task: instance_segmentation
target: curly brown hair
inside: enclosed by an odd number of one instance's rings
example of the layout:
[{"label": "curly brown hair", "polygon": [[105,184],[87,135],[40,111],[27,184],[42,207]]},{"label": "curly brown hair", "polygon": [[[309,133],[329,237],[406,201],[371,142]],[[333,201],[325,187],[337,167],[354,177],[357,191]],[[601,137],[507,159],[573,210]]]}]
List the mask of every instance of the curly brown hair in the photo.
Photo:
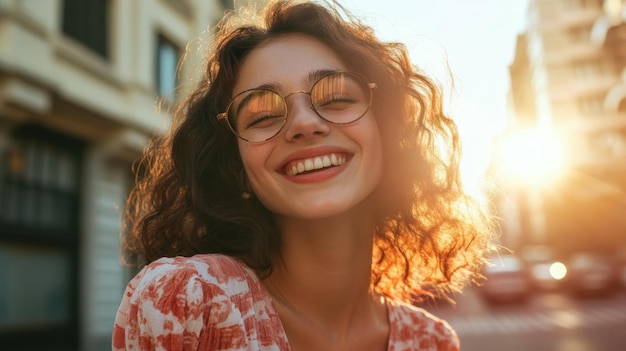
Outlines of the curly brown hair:
[{"label": "curly brown hair", "polygon": [[460,142],[455,123],[443,113],[442,95],[437,85],[410,62],[406,47],[400,43],[378,41],[372,30],[336,3],[319,4],[311,2],[278,1],[271,3],[257,20],[231,13],[218,24],[213,49],[208,53],[204,77],[187,99],[178,106],[168,133],[164,137],[154,139],[146,149],[137,170],[138,180],[128,199],[125,212],[127,225],[122,241],[126,257],[142,257],[146,263],[161,257],[188,256],[200,253],[219,253],[237,257],[263,277],[272,272],[274,258],[281,247],[280,236],[271,213],[256,199],[244,199],[241,195],[245,185],[245,176],[236,138],[225,123],[215,116],[226,109],[241,62],[252,50],[271,38],[291,33],[306,34],[329,46],[351,70],[358,72],[377,84],[372,109],[379,122],[384,145],[385,173],[378,189],[381,212],[375,234],[371,287],[382,295],[403,299],[428,291],[446,294],[451,291],[458,291],[471,279],[477,277],[478,268],[482,266],[491,235],[490,219],[483,203],[464,193],[459,174]]}]

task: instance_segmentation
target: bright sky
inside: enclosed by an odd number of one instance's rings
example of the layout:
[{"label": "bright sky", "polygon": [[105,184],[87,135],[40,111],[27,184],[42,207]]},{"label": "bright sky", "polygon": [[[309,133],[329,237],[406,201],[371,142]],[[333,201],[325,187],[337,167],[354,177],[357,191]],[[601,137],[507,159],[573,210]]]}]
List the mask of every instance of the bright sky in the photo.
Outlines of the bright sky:
[{"label": "bright sky", "polygon": [[526,29],[527,0],[341,0],[342,4],[357,16],[373,27],[381,39],[403,42],[408,46],[412,60],[442,84],[449,101],[447,109],[458,124],[464,138],[466,160],[478,173],[488,160],[490,137],[504,128],[507,117],[507,95],[509,88],[508,66],[513,60],[516,36]]},{"label": "bright sky", "polygon": [[[448,96],[452,96],[452,105],[459,106],[461,116],[457,115],[461,124],[463,119],[472,115],[472,122],[487,120],[501,120],[505,111],[505,101],[508,90],[508,65],[512,62],[516,35],[525,29],[527,0],[361,0],[343,0],[342,3],[355,14],[373,27],[382,39],[404,42],[408,47],[413,60],[430,74],[447,86]],[[446,68],[446,60],[454,77],[455,91],[450,91],[450,78]],[[499,122],[496,129],[502,126]]]}]

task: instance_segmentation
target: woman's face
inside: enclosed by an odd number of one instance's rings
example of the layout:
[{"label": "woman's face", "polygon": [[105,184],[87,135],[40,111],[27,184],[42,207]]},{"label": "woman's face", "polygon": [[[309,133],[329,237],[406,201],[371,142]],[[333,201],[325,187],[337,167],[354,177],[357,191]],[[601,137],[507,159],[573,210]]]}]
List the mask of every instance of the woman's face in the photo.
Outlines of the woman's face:
[{"label": "woman's face", "polygon": [[[345,125],[334,125],[320,118],[312,108],[310,94],[297,93],[287,98],[288,117],[280,133],[272,139],[261,143],[251,143],[239,139],[240,154],[253,192],[266,207],[279,216],[308,219],[331,217],[358,209],[365,199],[374,191],[381,179],[383,164],[381,138],[376,120],[371,109],[360,119],[353,123]],[[284,97],[294,92],[308,92],[319,77],[319,72],[348,70],[336,54],[326,45],[311,37],[300,34],[291,34],[269,40],[250,52],[241,65],[232,95],[253,88],[270,87]],[[311,166],[315,169],[299,172]]]}]

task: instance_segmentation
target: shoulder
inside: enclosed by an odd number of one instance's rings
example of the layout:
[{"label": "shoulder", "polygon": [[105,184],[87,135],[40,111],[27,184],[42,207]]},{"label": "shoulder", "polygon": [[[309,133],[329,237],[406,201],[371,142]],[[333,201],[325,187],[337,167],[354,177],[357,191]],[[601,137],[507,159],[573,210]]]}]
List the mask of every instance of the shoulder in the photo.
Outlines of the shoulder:
[{"label": "shoulder", "polygon": [[219,254],[202,254],[189,257],[183,257],[181,256],[169,258],[162,258],[155,261],[143,268],[139,275],[144,276],[159,275],[166,274],[171,272],[197,275],[209,279],[210,277],[221,278],[236,276],[243,278],[248,278],[250,271],[243,263],[232,257]]},{"label": "shoulder", "polygon": [[[249,268],[239,261],[229,256],[213,254],[207,254],[190,257],[184,257],[162,258],[151,263],[142,269],[131,281],[128,287],[132,290],[138,290],[142,293],[134,295],[144,297],[156,298],[160,295],[193,295],[197,292],[203,295],[210,291],[214,294],[218,292],[230,295],[244,293],[249,289],[249,285],[257,281],[255,274]],[[203,291],[196,291],[198,289]]]},{"label": "shoulder", "polygon": [[390,336],[393,341],[394,348],[391,350],[418,350],[459,351],[459,343],[458,336],[446,321],[435,316],[422,308],[398,301],[388,301],[389,317],[391,325],[392,335]]},{"label": "shoulder", "polygon": [[[236,259],[227,256],[210,254],[186,257],[162,258],[151,263],[142,269],[128,284],[117,312],[113,333],[113,350],[144,349],[147,344],[157,344],[163,346],[163,350],[178,349],[178,341],[199,345],[211,338],[218,338],[224,349],[236,349],[246,342],[247,329],[255,323],[249,319],[256,316],[254,308],[263,310],[265,298],[260,282],[252,270]],[[260,324],[273,322],[270,317],[258,318]],[[165,335],[170,335],[166,342],[162,340]]]}]

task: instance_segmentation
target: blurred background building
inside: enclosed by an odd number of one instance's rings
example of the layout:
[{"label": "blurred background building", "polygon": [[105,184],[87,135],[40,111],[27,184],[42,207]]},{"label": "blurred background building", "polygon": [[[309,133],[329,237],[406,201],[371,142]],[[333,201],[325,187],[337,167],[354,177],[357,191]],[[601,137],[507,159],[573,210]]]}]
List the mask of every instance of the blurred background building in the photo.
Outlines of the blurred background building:
[{"label": "blurred background building", "polygon": [[[134,272],[122,267],[119,258],[120,213],[133,180],[131,167],[149,138],[164,131],[171,119],[167,111],[180,93],[175,87],[192,83],[195,72],[185,68],[177,75],[178,62],[188,43],[208,32],[234,2],[225,0],[4,0],[0,2],[0,346],[4,350],[109,350],[113,320],[125,285]],[[192,50],[188,61],[198,63],[197,50]]]},{"label": "blurred background building", "polygon": [[566,255],[582,251],[591,251],[608,256],[626,243],[626,0],[529,0],[527,31],[518,35],[515,58],[510,67],[511,88],[510,93],[511,118],[510,128],[496,142],[494,162],[504,190],[500,203],[503,217],[503,242],[514,249],[535,245],[546,245]]}]

